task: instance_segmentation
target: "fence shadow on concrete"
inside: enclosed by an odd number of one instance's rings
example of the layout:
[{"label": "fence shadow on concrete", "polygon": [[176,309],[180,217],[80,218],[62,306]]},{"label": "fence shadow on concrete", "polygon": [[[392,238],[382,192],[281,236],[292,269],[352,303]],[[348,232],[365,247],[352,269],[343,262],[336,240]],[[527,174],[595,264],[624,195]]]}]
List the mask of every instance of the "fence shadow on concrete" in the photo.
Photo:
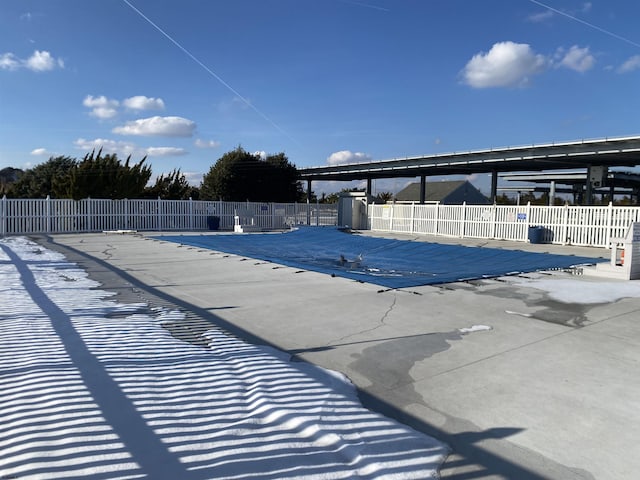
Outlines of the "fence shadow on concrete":
[{"label": "fence shadow on concrete", "polygon": [[[521,453],[522,462],[514,461],[504,457],[494,449],[487,449],[480,445],[480,440],[502,438],[517,432],[517,428],[505,427],[483,431],[466,430],[462,432],[451,433],[443,430],[399,409],[380,398],[359,389],[358,395],[364,407],[392,418],[428,435],[446,443],[453,448],[453,453],[442,467],[442,477],[458,480],[488,478],[517,478],[523,480],[543,480],[547,478],[544,474],[528,466],[532,464],[531,459],[526,459],[527,452]],[[58,244],[50,237],[45,237],[42,243],[48,247],[61,252],[71,261],[79,264],[91,275],[100,274],[100,281],[104,288],[110,291],[121,288],[123,282],[128,283],[127,292],[132,288],[144,294],[145,300],[152,304],[169,306],[188,312],[232,335],[252,344],[270,346],[266,340],[222,319],[209,311],[198,307],[140,282],[134,277],[102,260],[68,246]],[[289,472],[294,476],[303,472]]]},{"label": "fence shadow on concrete", "polygon": [[[177,341],[144,310],[144,303],[116,306],[102,290],[87,290],[87,300],[80,299],[80,289],[73,290],[73,274],[62,287],[53,280],[61,275],[54,262],[26,261],[2,243],[0,249],[15,269],[14,280],[22,285],[29,298],[10,307],[2,320],[3,401],[1,440],[4,450],[0,465],[2,478],[88,476],[92,478],[143,477],[158,479],[252,478],[277,479],[331,475],[343,478],[357,471],[361,476],[402,475],[417,479],[423,471],[437,467],[428,459],[445,453],[440,444],[418,441],[414,433],[360,407],[344,384],[332,385],[332,376],[310,375],[307,366],[279,359],[280,352],[239,340],[210,325],[209,350]],[[113,271],[134,286],[178,308],[196,310],[192,306],[148,288],[105,263],[85,256],[84,263]],[[199,310],[203,318],[229,328],[221,319]],[[177,312],[168,312],[160,321],[176,321]],[[46,278],[36,278],[35,269]]]}]

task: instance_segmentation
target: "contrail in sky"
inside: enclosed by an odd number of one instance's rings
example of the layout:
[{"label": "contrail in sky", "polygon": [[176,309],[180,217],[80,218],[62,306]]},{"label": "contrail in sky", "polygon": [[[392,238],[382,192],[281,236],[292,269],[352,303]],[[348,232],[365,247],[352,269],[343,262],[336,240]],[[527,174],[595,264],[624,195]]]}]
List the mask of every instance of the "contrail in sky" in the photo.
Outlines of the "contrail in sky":
[{"label": "contrail in sky", "polygon": [[338,0],[344,3],[373,9],[387,12],[391,11],[389,9],[381,7],[374,5],[368,4],[361,2],[353,0]]},{"label": "contrail in sky", "polygon": [[640,48],[640,43],[638,43],[607,30],[562,11],[554,8],[539,1],[535,0],[529,0],[530,2],[535,4],[548,10],[558,14],[566,17],[612,37],[634,46]]},{"label": "contrail in sky", "polygon": [[172,43],[213,77],[221,84],[230,91],[255,112],[279,131],[297,144],[298,142],[294,139],[284,130],[266,115],[257,108],[223,79],[190,52],[177,41],[145,15],[128,0],[121,0],[141,17],[152,26]]}]

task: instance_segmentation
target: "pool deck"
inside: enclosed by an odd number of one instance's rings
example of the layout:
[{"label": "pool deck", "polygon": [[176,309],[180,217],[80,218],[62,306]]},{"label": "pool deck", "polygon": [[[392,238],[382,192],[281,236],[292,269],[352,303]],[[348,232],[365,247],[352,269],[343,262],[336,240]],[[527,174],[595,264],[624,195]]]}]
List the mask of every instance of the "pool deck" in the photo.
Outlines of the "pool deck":
[{"label": "pool deck", "polygon": [[[249,341],[272,345],[302,360],[345,373],[358,386],[363,404],[448,443],[454,451],[440,471],[443,479],[636,479],[640,470],[640,376],[640,298],[627,298],[608,304],[560,304],[536,289],[501,278],[395,290],[237,256],[150,239],[153,234],[98,234],[39,236],[33,238],[78,263],[107,290],[118,292],[120,301],[143,302],[192,312],[192,324],[173,334],[193,342],[210,321]],[[599,257],[608,257],[607,250],[549,245],[393,235],[389,237]],[[548,278],[614,284],[612,280],[558,273],[529,275]],[[492,328],[464,333],[459,330],[476,325]]]}]

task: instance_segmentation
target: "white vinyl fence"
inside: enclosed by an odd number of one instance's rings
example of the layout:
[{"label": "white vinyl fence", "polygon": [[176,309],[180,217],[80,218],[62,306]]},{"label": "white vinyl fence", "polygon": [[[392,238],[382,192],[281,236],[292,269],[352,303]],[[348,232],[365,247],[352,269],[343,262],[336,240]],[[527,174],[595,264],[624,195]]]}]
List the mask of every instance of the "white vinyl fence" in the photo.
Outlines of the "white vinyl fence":
[{"label": "white vinyl fence", "polygon": [[[74,233],[116,230],[163,231],[233,230],[235,215],[252,218],[254,224],[266,230],[285,228],[291,225],[337,225],[337,204],[299,203],[285,204],[275,203],[148,199],[132,200],[83,199],[78,201],[67,199],[10,199],[3,197],[0,201],[0,235],[40,233]],[[640,207],[614,206],[546,206],[454,205],[386,204],[368,206],[369,229],[376,231],[521,241],[528,242],[533,229],[538,229],[539,240],[546,243],[566,244],[609,248],[611,238],[624,236],[631,223],[640,221]]]},{"label": "white vinyl fence", "polygon": [[132,200],[85,199],[77,201],[69,199],[10,199],[3,197],[0,201],[0,235],[40,233],[75,233],[117,230],[158,231],[178,231],[219,229],[224,230],[233,230],[235,214],[251,217],[255,224],[265,229],[278,229],[293,225],[337,225],[337,205],[297,203],[288,204],[270,203],[148,199]]},{"label": "white vinyl fence", "polygon": [[624,236],[631,223],[640,221],[640,207],[618,206],[533,206],[529,204],[518,206],[484,205],[395,204],[369,205],[369,226],[371,230],[403,233],[523,241],[529,241],[531,235],[540,235],[540,242],[568,245],[602,247],[609,248],[611,238]]}]

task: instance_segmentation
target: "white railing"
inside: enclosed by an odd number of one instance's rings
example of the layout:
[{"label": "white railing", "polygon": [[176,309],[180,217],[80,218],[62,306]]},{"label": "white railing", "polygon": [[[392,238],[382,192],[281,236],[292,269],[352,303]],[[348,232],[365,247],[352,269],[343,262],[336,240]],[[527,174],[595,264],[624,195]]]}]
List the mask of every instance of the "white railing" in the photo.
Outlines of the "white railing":
[{"label": "white railing", "polygon": [[3,197],[0,201],[0,235],[40,233],[74,233],[119,230],[154,231],[170,231],[207,230],[216,227],[223,230],[233,230],[235,211],[250,212],[258,225],[265,229],[285,228],[291,225],[337,225],[337,205],[313,203],[270,203],[145,199],[131,200],[85,199],[77,201],[69,199],[10,199]]},{"label": "white railing", "polygon": [[623,236],[631,223],[640,221],[640,207],[620,206],[533,206],[529,204],[520,206],[452,205],[389,204],[379,205],[369,205],[368,215],[370,230],[403,233],[523,241],[529,241],[530,227],[541,227],[541,241],[545,243],[566,244],[609,248],[611,238]]},{"label": "white railing", "polygon": [[[129,200],[84,199],[78,201],[67,199],[10,199],[3,197],[0,201],[0,235],[40,233],[75,233],[117,230],[158,231],[190,231],[207,230],[216,227],[222,230],[234,230],[234,215],[240,211],[252,217],[257,225],[264,229],[279,229],[294,225],[337,225],[337,204],[235,202],[149,199]],[[417,234],[524,241],[529,241],[530,227],[542,227],[542,242],[609,248],[611,238],[623,237],[631,223],[640,221],[640,207],[618,206],[533,206],[528,204],[519,206],[453,205],[386,204],[382,205],[369,205],[368,216],[370,230]]]}]

